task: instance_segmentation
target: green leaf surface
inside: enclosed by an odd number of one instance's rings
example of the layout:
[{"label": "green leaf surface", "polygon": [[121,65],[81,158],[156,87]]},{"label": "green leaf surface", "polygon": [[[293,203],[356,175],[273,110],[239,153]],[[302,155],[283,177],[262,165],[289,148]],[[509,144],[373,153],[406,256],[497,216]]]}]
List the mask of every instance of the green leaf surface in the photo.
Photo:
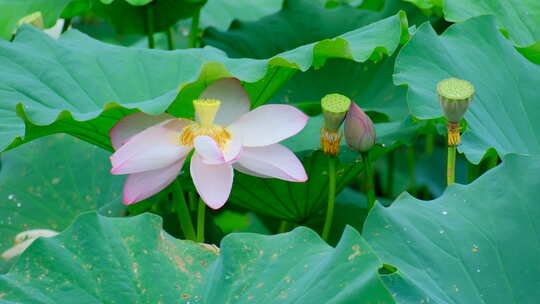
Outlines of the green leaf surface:
[{"label": "green leaf surface", "polygon": [[[174,115],[188,117],[193,113],[191,102],[209,83],[220,78],[233,76],[243,81],[254,105],[260,105],[270,98],[295,71],[323,65],[327,58],[344,58],[363,62],[382,49],[391,54],[398,46],[401,33],[401,20],[399,14],[344,34],[334,40],[326,40],[297,48],[264,60],[242,59],[230,59],[222,52],[214,48],[179,50],[171,52],[114,46],[102,43],[76,31],[70,31],[57,41],[31,27],[24,27],[17,36],[14,43],[0,42],[0,50],[4,55],[0,59],[0,133],[7,135],[0,137],[0,150],[10,145],[14,146],[37,137],[60,132],[69,133],[106,149],[111,149],[107,132],[118,120],[130,113],[129,109],[138,109],[151,114],[161,113],[167,109]],[[23,105],[16,111],[16,106],[19,102]],[[178,87],[183,88],[178,97]]]},{"label": "green leaf surface", "polygon": [[476,89],[475,97],[465,117],[467,121],[467,129],[458,150],[465,153],[470,162],[478,163],[490,147],[495,148],[501,157],[509,153],[540,154],[540,109],[537,105],[537,90],[540,83],[540,67],[523,58],[507,40],[498,32],[492,16],[482,16],[452,26],[439,37],[429,25],[422,26],[411,40],[401,51],[397,59],[394,80],[395,84],[408,86],[408,103],[411,114],[421,119],[433,119],[443,115],[438,103],[435,88],[438,81],[451,77],[455,77],[471,81]]},{"label": "green leaf surface", "polygon": [[57,0],[53,1],[49,0],[27,0],[23,1],[5,0],[0,0],[0,38],[9,39],[17,28],[19,20],[24,17],[40,11],[43,18],[43,23],[45,27],[49,27],[53,26],[65,7],[73,0]]},{"label": "green leaf surface", "polygon": [[518,47],[517,49],[518,51],[532,62],[538,64],[540,64],[540,40],[535,43],[529,46],[525,47]]},{"label": "green leaf surface", "polygon": [[[231,27],[227,32],[211,28],[206,31],[203,39],[206,44],[214,46],[225,51],[229,56],[237,58],[267,58],[300,47],[307,49],[313,48],[313,43],[318,42],[318,50],[340,57],[350,58],[347,47],[343,48],[345,41],[337,38],[332,47],[328,44],[331,38],[340,37],[347,39],[356,36],[349,34],[356,29],[366,27],[366,35],[369,31],[369,25],[388,17],[396,15],[404,6],[395,4],[396,0],[390,0],[385,11],[377,12],[354,9],[347,5],[343,5],[330,9],[325,8],[321,1],[303,0],[287,1],[282,10],[277,13],[253,22],[239,22]],[[406,30],[407,21],[404,13],[400,16],[403,23],[403,34],[395,31],[379,31],[368,34],[370,39],[384,39],[387,44],[378,43],[379,47],[372,56],[377,60],[384,54],[389,55],[393,53],[401,38],[406,39],[407,34]],[[350,48],[362,47],[351,43]],[[268,39],[269,35],[273,39]]]},{"label": "green leaf surface", "polygon": [[[235,180],[230,199],[233,204],[243,207],[258,213],[300,224],[304,223],[312,217],[325,214],[328,191],[328,157],[321,151],[311,151],[304,155],[303,164],[308,176],[308,182],[296,183],[275,179],[260,178],[235,172]],[[359,160],[341,160],[337,166],[336,181],[338,194],[350,181],[356,177],[363,167]]]},{"label": "green leaf surface", "polygon": [[433,8],[436,4],[433,0],[403,0],[401,1],[409,2],[415,5],[421,9],[429,9]]},{"label": "green leaf surface", "polygon": [[117,215],[120,199],[123,178],[111,175],[109,171],[108,159],[109,153],[73,137],[60,134],[43,138],[22,147],[1,154],[0,185],[0,254],[9,248],[13,246],[14,237],[19,233],[33,229],[49,229],[62,232],[80,213],[99,210],[105,215]]},{"label": "green leaf surface", "polygon": [[234,20],[245,21],[255,21],[263,17],[279,12],[281,9],[285,0],[261,0],[257,1],[247,0],[208,0],[201,10],[200,17],[200,26],[203,28],[214,27],[220,30],[227,30]]},{"label": "green leaf surface", "polygon": [[161,0],[157,1],[147,0],[57,0],[26,0],[22,1],[6,0],[0,0],[0,38],[9,39],[19,25],[19,20],[24,17],[39,12],[43,18],[43,27],[48,28],[54,25],[59,17],[72,18],[91,11],[114,25],[117,31],[122,34],[137,33],[143,34],[147,33],[147,4],[150,3],[154,12],[154,30],[157,32],[166,30],[173,25],[180,19],[191,17],[195,11],[199,9],[204,4],[204,0]]},{"label": "green leaf surface", "polygon": [[498,26],[503,28],[509,35],[512,40],[519,46],[529,46],[540,40],[540,1],[534,0],[477,0],[473,1],[467,0],[446,0],[444,8],[444,14],[446,19],[452,22],[461,22],[470,18],[483,15],[494,15]]},{"label": "green leaf surface", "polygon": [[108,218],[92,213],[83,215],[64,233],[54,238],[37,240],[23,255],[7,275],[0,275],[0,301],[14,303],[199,303],[355,303],[362,301],[369,303],[394,303],[390,295],[377,274],[378,268],[383,266],[357,231],[347,227],[339,244],[334,248],[327,245],[313,231],[302,227],[285,234],[268,236],[246,233],[228,235],[222,242],[220,252],[211,246],[174,239],[160,229],[161,222],[159,217],[147,214],[131,218]]},{"label": "green leaf surface", "polygon": [[[151,2],[148,0],[116,0],[109,4],[94,0],[95,2],[91,11],[113,25],[118,34],[148,34],[148,15],[153,13],[154,32],[159,32],[167,30],[181,19],[189,18],[204,5],[205,0],[155,0]],[[151,4],[144,5],[149,2]]]},{"label": "green leaf surface", "polygon": [[369,215],[363,230],[367,240],[384,262],[396,266],[402,278],[384,278],[399,303],[535,303],[540,296],[538,273],[540,269],[540,210],[537,199],[540,194],[540,182],[537,176],[540,169],[540,156],[520,156],[513,154],[505,157],[502,164],[486,173],[471,184],[464,186],[456,184],[449,187],[442,196],[432,201],[421,201],[404,194],[388,208],[377,206]]},{"label": "green leaf surface", "polygon": [[272,98],[271,103],[288,103],[293,104],[301,102],[308,102],[319,103],[324,96],[330,93],[337,93],[345,95],[353,100],[365,111],[373,111],[383,114],[391,121],[402,121],[409,115],[406,98],[406,88],[393,85],[392,78],[394,67],[394,57],[388,57],[377,63],[367,62],[362,64],[342,59],[329,60],[321,69],[311,69],[304,73],[298,73]]}]

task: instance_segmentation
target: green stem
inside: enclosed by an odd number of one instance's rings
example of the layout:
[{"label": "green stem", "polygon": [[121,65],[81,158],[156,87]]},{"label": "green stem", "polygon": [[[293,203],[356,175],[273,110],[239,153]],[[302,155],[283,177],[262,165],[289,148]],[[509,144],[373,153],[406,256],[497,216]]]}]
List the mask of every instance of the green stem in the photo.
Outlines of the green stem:
[{"label": "green stem", "polygon": [[323,229],[322,238],[327,241],[329,236],[330,230],[332,225],[334,209],[335,202],[336,182],[336,157],[329,156],[328,161],[328,173],[329,181],[328,186],[329,184],[328,195],[328,203],[326,217]]},{"label": "green stem", "polygon": [[283,233],[289,231],[289,229],[290,225],[288,221],[282,220],[279,227],[278,232],[279,233]]},{"label": "green stem", "polygon": [[173,27],[170,27],[166,32],[168,47],[169,50],[174,50],[175,46],[174,48],[173,31]]},{"label": "green stem", "polygon": [[416,188],[416,181],[415,154],[415,150],[414,146],[408,146],[406,151],[407,157],[408,174],[409,182],[409,193],[415,197],[417,193]]},{"label": "green stem", "polygon": [[388,159],[387,175],[387,179],[386,192],[387,197],[392,198],[393,196],[394,173],[395,167],[395,155],[394,151],[390,151],[387,155]]},{"label": "green stem", "polygon": [[154,7],[153,2],[150,2],[150,3],[146,5],[147,19],[147,29],[148,43],[148,47],[151,49],[155,48],[154,35]]},{"label": "green stem", "polygon": [[372,164],[368,152],[365,152],[361,154],[364,162],[365,176],[366,180],[366,189],[368,201],[368,210],[370,210],[374,207],[375,203],[375,196],[374,177],[374,173]]},{"label": "green stem", "polygon": [[186,203],[183,191],[180,184],[178,180],[174,180],[172,184],[172,188],[173,202],[176,207],[178,218],[183,231],[186,238],[193,241],[197,239],[190,214],[188,207]]},{"label": "green stem", "polygon": [[205,216],[206,206],[202,199],[199,199],[197,217],[197,242],[204,242],[204,238],[205,220]]},{"label": "green stem", "polygon": [[198,47],[198,43],[199,25],[200,13],[200,9],[198,9],[192,17],[191,27],[189,37],[189,45],[188,43],[189,48],[194,48]]},{"label": "green stem", "polygon": [[478,178],[480,171],[480,167],[481,166],[470,163],[467,163],[467,171],[468,183],[472,183],[476,178]]},{"label": "green stem", "polygon": [[66,32],[69,28],[71,24],[72,19],[71,18],[68,18],[64,19],[64,21],[61,32],[62,33]]},{"label": "green stem", "polygon": [[455,183],[455,168],[456,150],[456,146],[448,146],[447,170],[447,184],[450,185]]},{"label": "green stem", "polygon": [[196,211],[197,205],[197,200],[195,192],[191,191],[188,192],[188,197],[189,209],[192,211]]}]

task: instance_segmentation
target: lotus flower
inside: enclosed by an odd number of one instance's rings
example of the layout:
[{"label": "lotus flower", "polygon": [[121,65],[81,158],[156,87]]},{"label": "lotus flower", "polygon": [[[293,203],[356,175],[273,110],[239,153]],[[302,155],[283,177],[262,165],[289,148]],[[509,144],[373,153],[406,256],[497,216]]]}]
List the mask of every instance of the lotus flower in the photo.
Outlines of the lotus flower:
[{"label": "lotus flower", "polygon": [[307,176],[301,163],[292,151],[277,143],[303,130],[307,122],[307,116],[294,107],[286,105],[263,105],[249,112],[250,102],[247,93],[236,79],[229,78],[217,81],[206,89],[197,100],[193,101],[197,121],[176,118],[168,114],[152,115],[137,113],[128,116],[116,124],[110,131],[111,142],[116,152],[111,156],[112,174],[129,174],[123,189],[123,203],[130,204],[143,200],[162,190],[175,179],[181,170],[188,154],[194,149],[190,165],[190,171],[195,187],[203,200],[210,208],[217,209],[223,206],[229,197],[233,181],[233,168],[244,173],[266,178],[275,178],[296,182],[307,181]]},{"label": "lotus flower", "polygon": [[362,110],[357,104],[352,102],[346,117],[344,131],[347,144],[352,150],[359,152],[368,152],[375,143],[375,130],[371,120]]}]

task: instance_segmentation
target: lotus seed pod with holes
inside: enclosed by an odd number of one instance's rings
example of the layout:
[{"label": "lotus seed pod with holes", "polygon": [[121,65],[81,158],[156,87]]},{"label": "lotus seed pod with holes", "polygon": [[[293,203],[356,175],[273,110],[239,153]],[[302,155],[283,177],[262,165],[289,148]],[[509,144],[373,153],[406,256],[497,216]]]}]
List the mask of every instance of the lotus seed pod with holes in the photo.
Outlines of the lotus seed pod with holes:
[{"label": "lotus seed pod with holes", "polygon": [[349,98],[343,95],[339,94],[328,94],[321,99],[321,105],[325,123],[324,127],[330,131],[337,131],[340,127],[344,120],[350,106],[351,102]]},{"label": "lotus seed pod with holes", "polygon": [[374,126],[371,120],[359,106],[353,103],[350,108],[345,121],[344,131],[347,144],[353,151],[362,152],[367,152],[374,146],[376,137]]},{"label": "lotus seed pod with holes", "polygon": [[439,82],[437,85],[437,90],[439,102],[446,118],[450,122],[458,122],[462,119],[472,100],[475,92],[474,86],[468,81],[455,78],[449,78]]},{"label": "lotus seed pod with holes", "polygon": [[345,96],[338,94],[329,94],[322,98],[321,105],[324,119],[324,123],[321,129],[320,136],[321,146],[324,153],[331,156],[337,156],[339,153],[339,148],[341,141],[341,134],[339,129],[345,118],[351,103],[350,99]]}]

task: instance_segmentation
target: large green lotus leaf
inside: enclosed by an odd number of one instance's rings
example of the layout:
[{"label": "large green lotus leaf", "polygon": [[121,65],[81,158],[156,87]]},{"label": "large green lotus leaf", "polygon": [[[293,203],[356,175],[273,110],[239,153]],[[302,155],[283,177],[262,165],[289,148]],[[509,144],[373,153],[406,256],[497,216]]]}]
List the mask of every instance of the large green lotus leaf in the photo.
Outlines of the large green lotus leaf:
[{"label": "large green lotus leaf", "polygon": [[108,218],[91,213],[83,215],[64,233],[54,238],[37,240],[21,257],[9,274],[0,276],[0,302],[7,303],[228,303],[356,303],[394,303],[392,298],[382,283],[377,271],[382,264],[356,230],[347,227],[339,244],[333,248],[324,243],[314,231],[302,227],[285,234],[270,236],[247,233],[231,234],[224,238],[219,251],[215,247],[174,239],[160,229],[160,217],[148,214],[130,218]]},{"label": "large green lotus leaf", "polygon": [[[421,201],[404,194],[388,208],[377,206],[369,215],[364,228],[364,235],[384,262],[396,266],[405,280],[389,280],[388,285],[401,303],[417,303],[421,301],[437,303],[535,303],[540,296],[538,273],[540,269],[540,209],[537,198],[540,193],[540,181],[537,177],[540,169],[540,157],[511,155],[505,157],[502,164],[486,173],[472,183],[466,186],[456,184],[449,187],[442,196],[432,201]],[[410,298],[410,289],[405,285],[412,285],[423,292],[423,297]]]},{"label": "large green lotus leaf", "polygon": [[[31,27],[23,27],[13,43],[0,42],[0,98],[0,132],[7,135],[0,137],[0,149],[4,149],[19,137],[13,146],[21,143],[24,135],[26,141],[51,133],[62,132],[72,134],[106,149],[111,149],[107,132],[117,121],[129,113],[128,109],[137,109],[153,114],[160,113],[169,108],[169,112],[178,116],[192,116],[191,101],[211,82],[220,78],[233,76],[243,80],[255,106],[266,102],[296,70],[304,71],[313,66],[322,66],[327,58],[345,58],[361,62],[367,60],[381,49],[390,54],[397,48],[401,34],[401,18],[398,14],[347,33],[333,40],[328,39],[294,49],[265,60],[243,59],[230,59],[222,52],[214,48],[179,50],[171,52],[114,46],[102,43],[76,31],[70,31],[57,41]],[[23,106],[19,107],[17,116],[15,109],[20,102]],[[182,89],[177,98],[179,85]]]},{"label": "large green lotus leaf", "polygon": [[0,253],[13,246],[14,236],[21,232],[33,229],[51,229],[57,231],[62,231],[81,213],[89,211],[100,210],[105,215],[117,215],[118,207],[122,206],[120,199],[123,178],[111,175],[107,164],[109,153],[73,137],[60,134],[42,138],[31,143],[1,154],[0,185]]},{"label": "large green lotus leaf", "polygon": [[146,34],[148,31],[148,10],[153,11],[154,19],[154,31],[158,32],[167,30],[181,19],[189,18],[204,5],[205,0],[154,0],[149,5],[145,5],[149,0],[134,1],[130,0],[116,0],[111,3],[104,3],[105,1],[100,1],[94,0],[95,2],[92,8],[93,13],[111,23],[119,34]]},{"label": "large green lotus leaf", "polygon": [[227,30],[234,20],[245,21],[255,21],[261,18],[278,12],[281,10],[284,0],[261,0],[257,1],[245,0],[208,0],[201,10],[200,15],[200,26],[204,28],[212,26],[220,30]]},{"label": "large green lotus leaf", "polygon": [[474,1],[464,0],[446,0],[444,7],[444,14],[446,19],[452,22],[461,22],[470,18],[483,15],[494,15],[498,25],[507,31],[511,39],[521,46],[528,46],[540,40],[540,2],[535,0],[478,0]]},{"label": "large green lotus leaf", "polygon": [[540,64],[540,1],[534,0],[479,0],[475,1],[463,0],[449,0],[445,2],[444,13],[447,20],[454,22],[460,22],[472,17],[484,15],[494,15],[497,23],[510,38],[520,47],[516,48],[526,57],[534,63]]},{"label": "large green lotus leaf", "polygon": [[326,94],[333,93],[344,94],[353,100],[365,111],[375,111],[383,114],[391,121],[403,120],[409,113],[406,100],[406,88],[393,85],[392,78],[394,67],[394,57],[388,57],[377,63],[367,62],[362,64],[340,59],[330,60],[321,69],[311,69],[304,73],[298,73],[272,98],[271,103],[288,103],[309,102],[318,103]]},{"label": "large green lotus leaf", "polygon": [[408,101],[411,114],[421,119],[431,119],[443,116],[437,100],[436,89],[437,82],[448,77],[456,77],[471,81],[476,89],[474,100],[465,116],[468,126],[459,148],[473,163],[478,163],[487,150],[491,147],[495,148],[500,156],[510,153],[533,154],[540,154],[540,109],[537,103],[537,90],[540,83],[540,67],[523,58],[514,48],[498,31],[492,17],[485,16],[470,19],[462,23],[451,26],[443,35],[438,36],[429,25],[422,26],[411,40],[401,51],[397,59],[394,79],[396,84],[408,84]]},{"label": "large green lotus leaf", "polygon": [[[277,54],[302,46],[311,47],[313,43],[324,39],[328,39],[368,25],[380,20],[396,14],[401,9],[407,9],[402,5],[396,5],[397,0],[390,0],[385,11],[377,12],[354,9],[347,5],[343,5],[330,9],[325,8],[322,1],[303,0],[287,1],[282,10],[277,13],[253,22],[239,22],[226,31],[211,28],[206,31],[203,39],[205,43],[222,49],[231,57],[244,58],[268,58]],[[399,42],[400,38],[405,40],[408,36],[404,26],[403,36],[399,35],[395,32],[385,32],[373,33],[370,37],[379,39],[383,38],[392,44],[378,49],[374,55],[378,58],[383,54],[391,54]],[[334,47],[323,47],[328,54],[338,54],[342,52]],[[402,14],[402,20],[406,26],[406,17]],[[346,34],[341,37],[346,38],[350,34]],[[268,39],[269,35],[273,39]]]}]

